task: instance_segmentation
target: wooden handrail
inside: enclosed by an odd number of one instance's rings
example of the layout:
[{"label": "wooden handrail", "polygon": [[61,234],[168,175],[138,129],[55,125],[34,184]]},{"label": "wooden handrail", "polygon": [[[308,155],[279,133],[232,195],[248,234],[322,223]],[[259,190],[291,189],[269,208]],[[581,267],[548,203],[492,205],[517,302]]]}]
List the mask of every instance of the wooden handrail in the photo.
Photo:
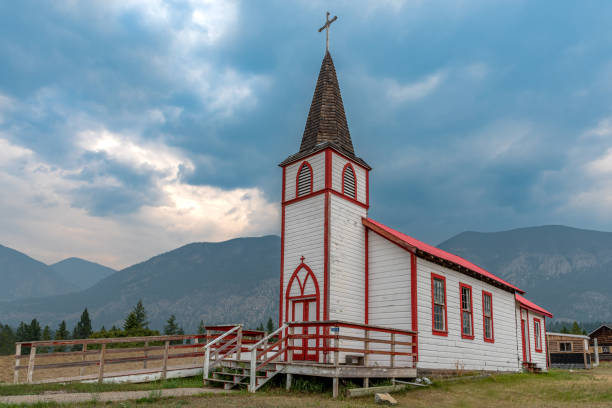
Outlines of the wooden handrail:
[{"label": "wooden handrail", "polygon": [[204,348],[205,350],[209,348],[232,333],[236,331],[242,327],[242,325],[237,325],[230,330],[221,335],[205,345]]},{"label": "wooden handrail", "polygon": [[206,334],[197,334],[195,335],[177,335],[155,336],[124,337],[114,338],[96,338],[67,340],[52,340],[34,341],[16,342],[15,344],[25,347],[36,346],[36,347],[69,345],[92,344],[130,343],[153,342],[175,341],[179,340],[201,338],[205,338]]},{"label": "wooden handrail", "polygon": [[418,332],[410,330],[398,329],[381,326],[369,325],[338,320],[328,320],[326,321],[298,321],[285,323],[290,327],[301,327],[316,326],[323,327],[336,326],[381,332],[388,333],[392,333],[409,336],[418,334]]},{"label": "wooden handrail", "polygon": [[283,325],[265,337],[260,340],[249,348],[249,352],[256,348],[262,343],[277,335],[280,331],[281,332],[287,328],[287,324],[283,324]]}]

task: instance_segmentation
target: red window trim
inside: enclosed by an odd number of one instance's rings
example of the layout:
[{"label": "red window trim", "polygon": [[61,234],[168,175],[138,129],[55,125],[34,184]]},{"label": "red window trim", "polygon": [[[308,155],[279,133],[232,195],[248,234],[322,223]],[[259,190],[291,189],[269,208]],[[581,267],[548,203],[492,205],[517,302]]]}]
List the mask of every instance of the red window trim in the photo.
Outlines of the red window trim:
[{"label": "red window trim", "polygon": [[[300,198],[309,195],[307,194],[312,194],[313,190],[313,185],[314,173],[312,167],[309,162],[306,160],[302,162],[302,163],[299,167],[296,176],[295,196],[296,198]],[[299,177],[302,170],[304,166],[305,166],[309,167],[311,176],[310,179],[310,188],[309,192],[300,197],[298,193],[299,193]]]},{"label": "red window trim", "polygon": [[[483,338],[485,342],[494,343],[494,327],[493,306],[492,293],[483,290],[482,293],[482,304],[483,326]],[[486,335],[485,321],[486,317],[484,313],[485,297],[485,296],[489,296],[490,297],[491,309],[491,338],[487,338]]]},{"label": "red window trim", "polygon": [[[534,324],[534,347],[536,352],[541,353],[542,353],[543,350],[542,345],[542,323],[540,319],[535,317],[533,318]],[[536,322],[538,323],[539,327],[539,331],[540,343],[539,341],[540,348],[538,348],[537,336],[536,329]]]},{"label": "red window trim", "polygon": [[[461,334],[461,338],[465,339],[469,339],[474,340],[474,327],[473,306],[473,302],[472,287],[469,285],[460,282],[459,287],[459,293],[460,297],[459,298],[460,320],[461,325],[460,328]],[[469,289],[470,303],[470,308],[469,312],[471,317],[471,326],[470,324],[471,331],[471,335],[466,335],[463,331],[463,313],[464,311],[462,307],[462,294],[463,288]]]},{"label": "red window trim", "polygon": [[[431,273],[431,300],[432,306],[431,310],[432,314],[432,334],[442,336],[448,336],[448,322],[447,305],[448,301],[447,296],[446,279],[444,276],[435,274],[436,273]],[[445,330],[441,331],[435,329],[434,298],[434,279],[438,279],[444,282],[444,308]]]},{"label": "red window trim", "polygon": [[[358,195],[357,192],[357,176],[354,168],[350,162],[347,162],[344,167],[342,171],[342,188],[341,190],[343,195],[347,195],[350,198],[357,200]],[[355,188],[354,189],[355,197],[351,197],[346,194],[345,191],[345,174],[346,170],[349,166],[352,170],[354,183]]]}]

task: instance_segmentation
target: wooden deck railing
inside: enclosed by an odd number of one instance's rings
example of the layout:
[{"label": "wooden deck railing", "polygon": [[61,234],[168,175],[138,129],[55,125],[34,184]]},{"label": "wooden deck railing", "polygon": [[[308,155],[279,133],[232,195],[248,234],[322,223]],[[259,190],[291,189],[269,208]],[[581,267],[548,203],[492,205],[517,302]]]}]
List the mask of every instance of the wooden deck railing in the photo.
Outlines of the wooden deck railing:
[{"label": "wooden deck railing", "polygon": [[[363,366],[370,366],[407,367],[412,368],[416,367],[417,356],[416,351],[417,332],[409,330],[402,330],[379,326],[360,324],[342,321],[314,321],[310,322],[292,322],[286,323],[278,329],[252,346],[251,353],[249,390],[254,393],[257,388],[256,375],[268,364],[277,362],[294,363],[294,352],[301,352],[300,359],[307,359],[314,356],[312,363],[319,363],[339,365],[341,354],[344,354],[345,360],[347,355],[356,356],[363,358]],[[373,361],[375,356],[381,356],[383,360]],[[349,332],[341,335],[341,330]],[[302,343],[296,346],[296,342]]]},{"label": "wooden deck railing", "polygon": [[[316,354],[315,361],[339,365],[341,353],[355,355],[363,358],[363,366],[372,365],[371,356],[388,356],[388,367],[414,367],[417,360],[415,349],[417,332],[410,330],[403,330],[380,326],[361,324],[335,320],[335,321],[294,322],[288,323],[287,348],[287,362],[293,361],[294,352],[299,351],[308,355],[300,357],[312,358],[310,354],[313,350]],[[397,357],[409,357],[398,361]],[[296,340],[302,344],[295,346]],[[385,361],[377,361],[382,366]],[[341,334],[341,332],[348,332],[348,334]]]},{"label": "wooden deck railing", "polygon": [[[143,369],[147,369],[147,362],[161,360],[161,367],[157,369],[151,369],[147,372],[161,372],[161,378],[165,380],[168,369],[168,360],[204,356],[202,348],[207,337],[205,333],[193,335],[180,335],[110,338],[38,341],[20,342],[16,343],[16,349],[14,375],[14,383],[19,383],[20,371],[27,370],[26,381],[32,384],[35,371],[40,370],[72,368],[79,367],[79,376],[67,377],[61,377],[58,381],[72,381],[92,378],[102,382],[105,375],[105,367],[108,365],[139,362],[143,363]],[[84,368],[98,366],[97,375],[83,376]],[[66,346],[80,346],[81,350],[77,351],[55,351]],[[61,361],[65,357],[80,356],[80,361]],[[59,361],[43,364],[37,362],[53,358]],[[143,354],[123,357],[112,357],[127,353]],[[36,353],[42,348],[48,349],[52,348],[52,352]],[[121,374],[142,373],[142,370],[132,370]],[[22,348],[30,348],[30,354],[21,354]],[[189,350],[182,353],[171,353],[170,350]],[[28,358],[28,365],[22,365],[21,360]],[[53,383],[53,378],[45,381]],[[95,355],[94,359],[87,358]]]}]

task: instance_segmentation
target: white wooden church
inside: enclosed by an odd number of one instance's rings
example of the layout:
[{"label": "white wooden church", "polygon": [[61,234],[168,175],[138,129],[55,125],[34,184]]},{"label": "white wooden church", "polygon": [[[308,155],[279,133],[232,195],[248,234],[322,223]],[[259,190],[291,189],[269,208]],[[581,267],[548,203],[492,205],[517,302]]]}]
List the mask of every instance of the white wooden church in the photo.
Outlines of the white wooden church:
[{"label": "white wooden church", "polygon": [[[327,51],[321,67],[299,151],[282,161],[282,215],[280,297],[280,323],[303,322],[348,322],[356,324],[339,326],[341,348],[349,351],[339,353],[340,364],[347,362],[356,346],[350,337],[364,325],[417,332],[411,345],[402,348],[409,351],[418,371],[423,373],[438,370],[518,371],[524,369],[547,370],[546,320],[551,314],[523,297],[524,291],[465,259],[431,246],[368,217],[370,165],[356,154],[351,138],[332,57]],[[325,347],[318,340],[331,330],[329,325],[310,325],[295,329],[304,336],[296,340],[292,360],[329,362]],[[368,365],[382,363],[389,360],[386,355],[371,354]]]}]

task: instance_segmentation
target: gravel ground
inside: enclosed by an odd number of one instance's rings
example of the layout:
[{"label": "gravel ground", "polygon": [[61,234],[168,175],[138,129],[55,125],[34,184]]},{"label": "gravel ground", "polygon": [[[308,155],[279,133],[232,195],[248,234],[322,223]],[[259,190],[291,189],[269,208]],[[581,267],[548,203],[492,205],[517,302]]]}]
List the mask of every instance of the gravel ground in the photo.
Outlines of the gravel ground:
[{"label": "gravel ground", "polygon": [[91,393],[50,393],[38,395],[5,396],[0,398],[0,403],[13,404],[22,404],[47,402],[68,403],[86,402],[90,401],[105,402],[112,402],[130,400],[135,400],[152,397],[156,398],[173,397],[181,397],[209,393],[224,393],[233,392],[217,388],[177,388],[152,391],[125,391],[113,392]]}]

